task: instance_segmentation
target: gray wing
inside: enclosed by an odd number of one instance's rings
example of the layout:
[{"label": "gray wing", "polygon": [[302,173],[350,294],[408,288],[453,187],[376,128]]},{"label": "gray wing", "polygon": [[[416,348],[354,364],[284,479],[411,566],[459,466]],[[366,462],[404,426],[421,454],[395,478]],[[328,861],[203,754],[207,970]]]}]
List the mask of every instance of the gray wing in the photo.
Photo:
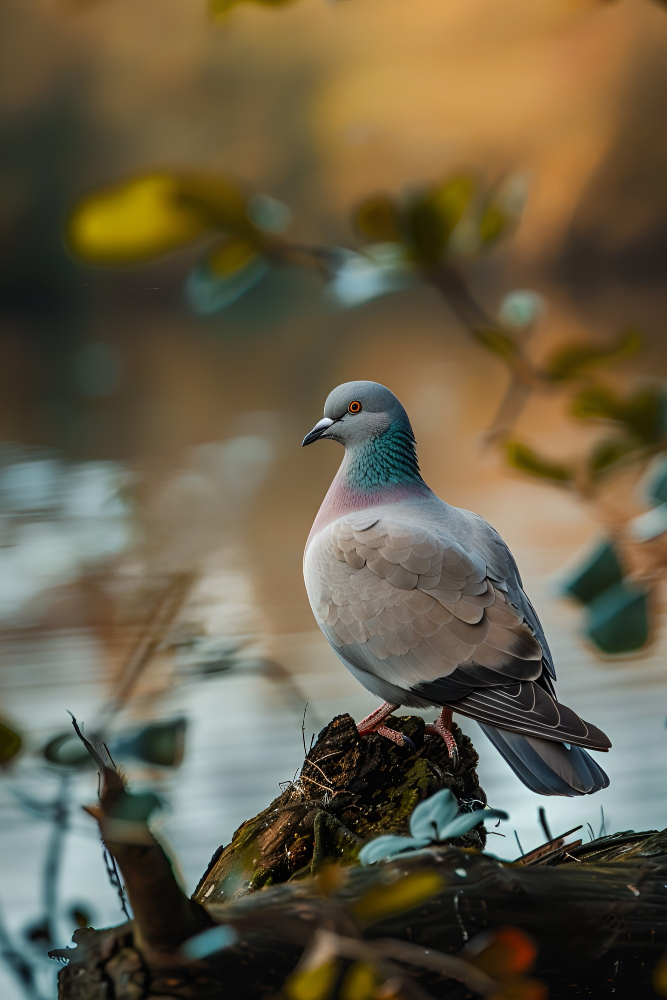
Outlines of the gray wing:
[{"label": "gray wing", "polygon": [[307,587],[317,621],[342,660],[367,678],[370,690],[378,688],[372,678],[378,678],[391,690],[401,693],[400,703],[450,705],[464,715],[523,733],[598,748],[609,744],[602,733],[556,702],[551,684],[542,668],[551,661],[536,616],[522,590],[515,564],[502,539],[481,519],[460,510],[462,531],[456,537],[441,525],[404,516],[378,516],[370,512],[348,515],[327,526],[310,544],[304,566]]}]

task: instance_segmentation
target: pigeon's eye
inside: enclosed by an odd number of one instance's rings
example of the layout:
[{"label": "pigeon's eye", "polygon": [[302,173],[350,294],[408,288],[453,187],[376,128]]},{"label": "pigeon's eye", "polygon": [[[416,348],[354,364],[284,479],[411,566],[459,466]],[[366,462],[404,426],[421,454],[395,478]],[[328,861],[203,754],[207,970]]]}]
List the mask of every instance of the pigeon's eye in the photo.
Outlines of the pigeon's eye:
[{"label": "pigeon's eye", "polygon": [[362,410],[362,406],[361,402],[355,400],[350,403],[348,407],[348,412],[351,414],[357,414]]}]

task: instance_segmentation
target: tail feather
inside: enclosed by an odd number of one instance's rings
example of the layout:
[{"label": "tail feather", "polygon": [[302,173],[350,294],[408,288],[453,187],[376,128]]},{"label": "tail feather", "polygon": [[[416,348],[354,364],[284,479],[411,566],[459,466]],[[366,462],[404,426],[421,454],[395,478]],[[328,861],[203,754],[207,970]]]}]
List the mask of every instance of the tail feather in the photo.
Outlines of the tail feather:
[{"label": "tail feather", "polygon": [[605,773],[585,750],[577,746],[568,747],[562,743],[521,734],[480,723],[482,729],[522,782],[530,789],[541,794],[572,796],[590,794],[608,786],[609,780]]}]

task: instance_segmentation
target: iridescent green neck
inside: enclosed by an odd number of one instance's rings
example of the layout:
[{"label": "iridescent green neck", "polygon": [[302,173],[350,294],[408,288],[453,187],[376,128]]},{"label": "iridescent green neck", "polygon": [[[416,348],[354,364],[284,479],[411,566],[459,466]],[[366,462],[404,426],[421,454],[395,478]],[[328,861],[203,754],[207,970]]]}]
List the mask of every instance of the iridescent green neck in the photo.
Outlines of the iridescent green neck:
[{"label": "iridescent green neck", "polygon": [[410,429],[396,420],[382,435],[367,440],[348,449],[344,466],[344,478],[348,486],[354,490],[371,491],[383,486],[423,483],[418,464],[414,437]]}]

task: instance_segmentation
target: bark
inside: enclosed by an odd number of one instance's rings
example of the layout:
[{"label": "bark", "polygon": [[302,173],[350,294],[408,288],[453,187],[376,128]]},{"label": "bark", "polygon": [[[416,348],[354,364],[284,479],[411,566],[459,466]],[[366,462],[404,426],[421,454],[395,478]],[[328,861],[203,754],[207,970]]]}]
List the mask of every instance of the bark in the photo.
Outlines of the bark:
[{"label": "bark", "polygon": [[[218,851],[191,900],[180,891],[163,851],[144,828],[140,845],[106,841],[123,875],[134,914],[134,923],[106,931],[76,931],[76,947],[60,974],[60,1000],[144,1000],[161,998],[246,1000],[276,996],[318,933],[336,941],[343,968],[356,955],[371,956],[378,969],[400,971],[400,996],[468,998],[481,973],[470,966],[466,947],[477,935],[509,924],[531,935],[539,949],[535,974],[547,984],[551,996],[652,997],[651,970],[667,945],[667,833],[624,833],[573,846],[558,839],[511,865],[483,853],[482,827],[461,840],[364,868],[355,861],[358,844],[385,832],[407,833],[408,817],[419,800],[446,786],[471,805],[485,801],[475,773],[476,755],[470,741],[455,728],[460,757],[455,769],[440,738],[425,736],[421,718],[394,719],[390,724],[410,737],[416,748],[399,747],[379,737],[359,738],[351,718],[342,715],[325,728],[307,757],[300,776],[268,808],[240,828],[228,846]],[[237,942],[198,961],[188,958],[180,945],[203,929],[219,923],[233,926]],[[376,903],[381,894],[426,878],[432,886],[423,898],[407,900],[398,908]]]}]

